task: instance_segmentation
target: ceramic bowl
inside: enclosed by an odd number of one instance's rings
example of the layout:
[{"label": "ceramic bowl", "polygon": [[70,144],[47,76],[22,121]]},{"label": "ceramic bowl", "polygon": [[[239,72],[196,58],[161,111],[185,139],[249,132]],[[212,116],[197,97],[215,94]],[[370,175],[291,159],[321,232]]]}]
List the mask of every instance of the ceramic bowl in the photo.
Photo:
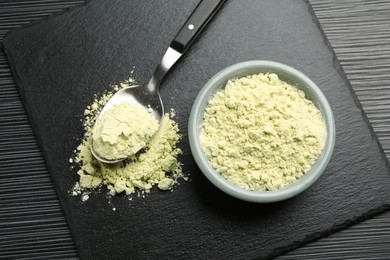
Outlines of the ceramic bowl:
[{"label": "ceramic bowl", "polygon": [[[302,192],[311,186],[320,176],[328,165],[334,148],[335,140],[335,127],[334,118],[329,103],[319,88],[314,82],[301,72],[287,65],[272,61],[256,60],[239,63],[226,68],[221,71],[209,80],[201,90],[193,104],[189,120],[189,126],[188,131],[191,150],[194,158],[200,169],[209,180],[213,184],[225,193],[242,200],[259,203],[269,203],[288,199]],[[226,84],[228,80],[258,73],[267,73],[265,72],[276,73],[281,80],[292,83],[305,92],[307,98],[312,101],[321,112],[325,121],[327,134],[325,146],[321,154],[312,167],[296,182],[278,190],[272,191],[252,191],[241,188],[237,186],[220,175],[211,165],[203,151],[199,139],[200,129],[203,119],[204,111],[208,104],[208,102],[215,92],[223,88]]]}]

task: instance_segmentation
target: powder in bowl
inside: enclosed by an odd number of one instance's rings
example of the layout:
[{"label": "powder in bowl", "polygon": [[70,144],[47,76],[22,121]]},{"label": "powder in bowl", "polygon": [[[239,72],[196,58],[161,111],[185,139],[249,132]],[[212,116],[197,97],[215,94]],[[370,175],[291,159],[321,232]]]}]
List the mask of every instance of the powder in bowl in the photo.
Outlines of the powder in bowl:
[{"label": "powder in bowl", "polygon": [[274,73],[260,73],[236,79],[230,80],[224,88],[216,92],[207,105],[200,131],[200,143],[204,153],[215,170],[226,179],[238,186],[247,190],[259,191],[276,190],[281,189],[295,182],[309,170],[323,150],[327,134],[324,120],[320,112],[310,100],[306,99],[303,91],[283,81]]}]

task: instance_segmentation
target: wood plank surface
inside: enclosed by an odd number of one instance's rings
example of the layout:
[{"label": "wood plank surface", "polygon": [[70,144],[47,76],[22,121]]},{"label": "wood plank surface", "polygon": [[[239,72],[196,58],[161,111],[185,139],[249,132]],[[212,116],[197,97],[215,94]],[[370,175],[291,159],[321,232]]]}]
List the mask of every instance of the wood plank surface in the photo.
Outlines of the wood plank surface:
[{"label": "wood plank surface", "polygon": [[[55,258],[77,258],[77,253],[40,151],[38,147],[26,114],[17,92],[10,70],[2,50],[0,50],[0,258],[50,259]],[[312,8],[344,71],[372,126],[387,157],[390,159],[390,0],[309,0]],[[281,259],[343,259],[347,258],[360,259],[390,259],[390,211],[374,218],[306,245],[278,258]],[[84,1],[48,0],[36,0],[24,1],[1,0],[0,5],[0,42],[8,31],[63,10],[84,3]]]}]

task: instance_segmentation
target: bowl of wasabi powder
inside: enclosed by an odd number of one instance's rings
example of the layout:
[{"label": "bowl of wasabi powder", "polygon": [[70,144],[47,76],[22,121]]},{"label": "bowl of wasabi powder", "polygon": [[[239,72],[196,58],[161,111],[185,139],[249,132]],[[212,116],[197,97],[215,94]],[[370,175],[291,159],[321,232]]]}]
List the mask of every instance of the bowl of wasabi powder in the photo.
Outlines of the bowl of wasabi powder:
[{"label": "bowl of wasabi powder", "polygon": [[193,104],[189,120],[189,138],[192,154],[200,169],[210,182],[225,193],[242,200],[259,203],[268,203],[286,200],[303,192],[315,182],[325,170],[331,158],[335,142],[335,124],[331,108],[325,96],[314,82],[301,72],[287,65],[272,61],[256,60],[239,63],[226,68],[211,78],[201,90]]}]

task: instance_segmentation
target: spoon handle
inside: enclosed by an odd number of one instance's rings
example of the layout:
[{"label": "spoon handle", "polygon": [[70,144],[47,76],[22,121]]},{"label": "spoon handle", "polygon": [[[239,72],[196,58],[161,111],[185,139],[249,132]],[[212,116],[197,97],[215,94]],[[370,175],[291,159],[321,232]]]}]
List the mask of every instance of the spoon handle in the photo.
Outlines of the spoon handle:
[{"label": "spoon handle", "polygon": [[169,70],[176,62],[187,49],[204,27],[217,11],[221,5],[226,1],[224,0],[202,0],[197,6],[191,15],[183,26],[180,30],[177,35],[171,43],[169,47],[163,57],[161,62],[157,67],[152,77],[147,86],[150,91],[154,91],[158,88],[159,83],[164,77]]},{"label": "spoon handle", "polygon": [[213,16],[225,1],[226,0],[202,0],[197,6],[191,15],[180,30],[175,38],[171,43],[170,47],[182,54],[183,54],[202,30],[208,22]]}]

